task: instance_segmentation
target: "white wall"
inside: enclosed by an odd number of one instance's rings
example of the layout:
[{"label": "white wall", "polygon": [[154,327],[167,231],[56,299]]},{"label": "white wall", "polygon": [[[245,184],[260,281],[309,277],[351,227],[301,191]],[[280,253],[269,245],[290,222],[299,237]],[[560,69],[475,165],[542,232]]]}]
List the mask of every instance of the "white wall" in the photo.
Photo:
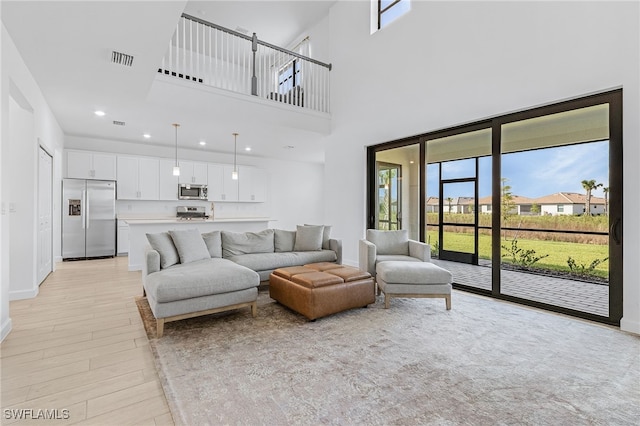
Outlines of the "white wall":
[{"label": "white wall", "polygon": [[[265,216],[275,220],[269,225],[283,229],[295,229],[296,225],[306,223],[322,223],[324,211],[324,169],[322,164],[297,162],[263,158],[249,155],[237,155],[238,165],[250,165],[266,169],[268,176],[266,203],[216,203],[215,210],[216,217],[246,217]],[[138,144],[73,136],[67,136],[65,140],[65,149],[82,149],[94,151],[105,151],[105,147],[109,147],[109,152],[123,154],[175,158],[174,148],[149,144]],[[197,201],[138,201],[117,201],[118,213],[124,215],[142,215],[148,213],[158,215],[175,215],[175,205],[199,205]],[[179,159],[216,163],[233,163],[233,155],[229,154],[181,148],[179,152]],[[207,208],[211,203],[200,203]],[[339,234],[331,233],[339,238]]]},{"label": "white wall", "polygon": [[[30,189],[37,189],[37,161],[33,151],[37,148],[34,142],[34,119],[33,112],[28,105],[18,105],[12,93],[9,99],[9,141],[7,154],[11,161],[3,165],[3,172],[8,178],[7,193],[9,197],[9,218],[10,222],[9,237],[9,246],[11,258],[9,276],[9,294],[10,300],[22,299],[35,297],[38,292],[35,268],[32,267],[32,261],[36,258],[34,250],[36,250],[36,229],[34,225],[37,219],[36,208],[37,204],[34,200],[34,196],[37,192]],[[24,188],[30,188],[25,192]]]},{"label": "white wall", "polygon": [[[50,152],[54,153],[54,176],[60,176],[60,156],[63,144],[62,131],[46,102],[37,84],[26,66],[4,26],[2,24],[1,49],[1,66],[2,66],[0,99],[2,128],[0,188],[1,201],[3,206],[1,233],[2,247],[0,283],[2,297],[0,318],[2,326],[2,338],[11,330],[8,299],[37,295],[38,287],[36,276],[36,241],[37,217],[34,212],[37,211],[37,158],[38,140]],[[54,183],[53,205],[54,233],[54,256],[59,256],[60,238],[60,187]],[[31,115],[31,130],[12,122],[12,110],[22,118]],[[10,212],[9,205],[15,206],[15,213]],[[18,277],[10,272],[23,271]],[[24,197],[25,189],[31,193]],[[14,285],[13,278],[19,280]]]},{"label": "white wall", "polygon": [[640,160],[640,133],[637,119],[640,115],[639,52],[639,4],[635,2],[437,2],[412,1],[412,10],[381,31],[370,34],[370,1],[339,1],[330,9],[330,45],[332,69],[332,134],[326,138],[325,173],[326,203],[326,222],[336,224],[336,231],[343,239],[345,263],[357,264],[357,240],[363,237],[365,228],[365,160],[366,146],[618,87],[624,88],[624,266],[624,316],[621,328],[640,333],[640,288],[637,278],[640,274],[640,222],[636,219],[640,206],[640,172],[637,165]]}]

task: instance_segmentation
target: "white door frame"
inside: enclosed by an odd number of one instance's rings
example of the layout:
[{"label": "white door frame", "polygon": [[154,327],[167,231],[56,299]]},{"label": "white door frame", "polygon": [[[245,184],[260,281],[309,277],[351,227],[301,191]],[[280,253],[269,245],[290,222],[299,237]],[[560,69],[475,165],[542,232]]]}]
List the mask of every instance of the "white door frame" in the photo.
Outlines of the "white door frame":
[{"label": "white door frame", "polygon": [[47,151],[45,147],[39,144],[38,157],[38,221],[37,276],[39,286],[53,270],[53,160],[53,156]]}]

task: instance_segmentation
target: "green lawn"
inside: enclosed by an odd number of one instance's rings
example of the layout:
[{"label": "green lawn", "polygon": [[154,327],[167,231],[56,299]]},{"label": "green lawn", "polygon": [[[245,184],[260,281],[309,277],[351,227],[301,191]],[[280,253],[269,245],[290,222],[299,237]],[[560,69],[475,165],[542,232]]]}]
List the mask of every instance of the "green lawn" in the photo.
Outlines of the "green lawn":
[{"label": "green lawn", "polygon": [[[575,260],[577,265],[583,264],[587,267],[596,259],[604,259],[608,257],[608,245],[601,245],[552,241],[518,239],[517,247],[526,250],[535,250],[535,256],[550,255],[534,264],[535,267],[570,272],[567,262],[569,256]],[[447,250],[466,252],[473,252],[473,234],[446,232],[444,236]],[[479,257],[483,259],[491,259],[491,235],[480,235],[479,242]],[[593,275],[608,278],[609,261],[604,261],[595,268]],[[429,240],[433,248],[438,238],[437,232],[429,232]],[[502,239],[501,246],[511,247],[511,239],[507,240]],[[511,256],[503,257],[503,262],[507,262]],[[502,254],[508,253],[503,247]]]}]

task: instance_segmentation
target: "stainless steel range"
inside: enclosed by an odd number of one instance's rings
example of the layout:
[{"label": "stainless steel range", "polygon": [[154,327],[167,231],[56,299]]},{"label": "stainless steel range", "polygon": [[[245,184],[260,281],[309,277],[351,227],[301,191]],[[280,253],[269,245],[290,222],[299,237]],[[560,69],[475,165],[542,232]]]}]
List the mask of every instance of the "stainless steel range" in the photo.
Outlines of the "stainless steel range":
[{"label": "stainless steel range", "polygon": [[205,207],[201,206],[177,206],[177,218],[181,220],[205,220],[209,218],[205,211]]}]

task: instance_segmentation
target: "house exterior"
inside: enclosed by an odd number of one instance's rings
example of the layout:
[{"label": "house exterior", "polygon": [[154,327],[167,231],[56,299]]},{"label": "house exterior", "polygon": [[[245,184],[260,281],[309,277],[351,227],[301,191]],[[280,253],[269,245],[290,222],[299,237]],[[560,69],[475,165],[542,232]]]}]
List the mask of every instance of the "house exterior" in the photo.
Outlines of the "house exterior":
[{"label": "house exterior", "polygon": [[[581,215],[585,214],[586,204],[586,194],[573,193],[569,192],[561,192],[541,197],[535,199],[535,203],[540,206],[540,215]],[[599,197],[591,196],[590,206],[591,205],[590,211],[591,215],[602,215],[606,213],[605,204],[605,199]]]},{"label": "house exterior", "polygon": [[[512,196],[513,207],[510,214],[525,215],[584,215],[586,206],[586,195],[577,193],[565,192],[561,192],[536,198],[532,198],[516,195]],[[591,215],[600,215],[605,214],[605,199],[600,197],[591,196]],[[492,207],[492,197],[484,197],[479,200],[480,213],[491,213]]]},{"label": "house exterior", "polygon": [[[511,200],[512,206],[509,213],[519,215],[528,215],[533,214],[532,209],[534,202],[531,198],[526,197],[517,195],[513,195]],[[492,213],[492,197],[490,196],[479,198],[479,205],[480,213],[488,214]]]},{"label": "house exterior", "polygon": [[439,209],[439,198],[437,197],[428,197],[425,204],[426,204],[426,213],[438,213]]}]

